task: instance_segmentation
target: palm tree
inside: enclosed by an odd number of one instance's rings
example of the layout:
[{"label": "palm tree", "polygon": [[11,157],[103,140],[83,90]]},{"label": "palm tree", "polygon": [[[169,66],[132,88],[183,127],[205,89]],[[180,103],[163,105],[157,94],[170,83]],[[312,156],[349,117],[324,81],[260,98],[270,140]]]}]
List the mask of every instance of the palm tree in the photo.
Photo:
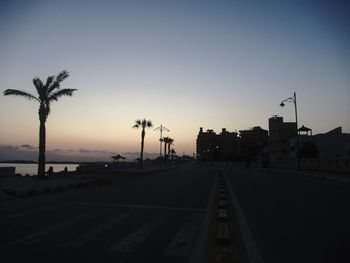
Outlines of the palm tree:
[{"label": "palm tree", "polygon": [[173,147],[171,150],[171,160],[173,160],[176,154],[176,152]]},{"label": "palm tree", "polygon": [[170,137],[169,139],[169,137],[165,137],[163,138],[164,146],[164,159],[167,159],[167,145],[169,142]]},{"label": "palm tree", "polygon": [[141,145],[140,162],[141,168],[143,168],[143,160],[144,142],[145,132],[145,128],[151,128],[153,125],[151,121],[152,120],[147,120],[145,119],[141,120],[139,119],[135,121],[135,126],[134,124],[133,128],[142,128],[141,137]]},{"label": "palm tree", "polygon": [[31,100],[36,100],[39,104],[39,112],[38,110],[40,124],[39,133],[39,146],[38,169],[38,178],[40,179],[45,177],[45,160],[46,138],[46,129],[45,124],[47,119],[50,112],[50,103],[57,100],[63,96],[72,96],[75,89],[60,89],[60,83],[64,80],[69,76],[68,72],[64,70],[56,76],[49,76],[47,79],[45,84],[37,77],[33,78],[33,83],[36,89],[38,96],[35,96],[28,92],[19,90],[11,89],[6,89],[3,94],[6,95],[21,96]]},{"label": "palm tree", "polygon": [[174,139],[170,138],[168,140],[168,145],[167,143],[168,147],[168,157],[169,159],[170,151],[170,146],[173,145]]},{"label": "palm tree", "polygon": [[[168,137],[164,137],[163,139],[164,143],[164,153],[165,159],[169,158],[170,151],[170,147],[172,144],[174,140],[172,138]],[[165,150],[169,149],[168,150],[168,151]]]}]

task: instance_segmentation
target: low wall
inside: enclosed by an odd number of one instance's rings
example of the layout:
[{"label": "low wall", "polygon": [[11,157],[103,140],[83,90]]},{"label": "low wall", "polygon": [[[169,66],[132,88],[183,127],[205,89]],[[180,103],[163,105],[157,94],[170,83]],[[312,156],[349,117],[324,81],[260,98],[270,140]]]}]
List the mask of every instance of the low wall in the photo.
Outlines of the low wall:
[{"label": "low wall", "polygon": [[0,167],[0,176],[10,176],[15,175],[15,169],[17,168],[13,167]]},{"label": "low wall", "polygon": [[[300,168],[306,170],[313,170],[324,171],[344,173],[350,173],[350,159],[315,159],[312,158],[308,159],[300,159]],[[274,168],[295,168],[297,165],[296,160],[280,160],[278,161],[269,161],[267,166]],[[257,161],[252,163],[252,166],[259,167],[263,167],[263,161]]]}]

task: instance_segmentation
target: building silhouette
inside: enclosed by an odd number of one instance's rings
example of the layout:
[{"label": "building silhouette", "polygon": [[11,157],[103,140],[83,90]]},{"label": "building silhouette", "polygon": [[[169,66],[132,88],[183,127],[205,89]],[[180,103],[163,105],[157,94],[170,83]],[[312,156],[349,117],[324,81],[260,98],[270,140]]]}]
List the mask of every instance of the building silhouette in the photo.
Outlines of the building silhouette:
[{"label": "building silhouette", "polygon": [[262,152],[264,148],[268,145],[269,140],[268,131],[263,129],[259,126],[256,126],[251,129],[245,130],[240,130],[240,153],[242,157],[248,160],[256,160],[258,154]]},{"label": "building silhouette", "polygon": [[291,159],[291,152],[296,152],[297,148],[295,147],[291,148],[290,143],[290,139],[297,136],[297,127],[295,122],[284,122],[282,117],[274,116],[269,119],[269,150],[270,160],[276,160]]},{"label": "building silhouette", "polygon": [[[321,159],[331,159],[344,158],[342,159],[350,158],[350,133],[342,133],[342,127],[338,127],[326,133],[313,135],[308,133],[304,134],[301,134],[302,131],[306,131],[307,128],[303,126],[299,130],[298,129],[299,133],[300,148],[302,152],[308,145],[314,145],[317,149],[317,156],[308,156],[311,157],[317,157]],[[296,145],[296,138],[290,138],[290,145],[293,149]],[[292,158],[296,157],[295,156],[295,152],[290,152]],[[311,131],[311,129],[308,130]]]},{"label": "building silhouette", "polygon": [[203,128],[201,127],[197,137],[196,144],[197,155],[197,159],[203,161],[214,161],[235,160],[239,158],[239,143],[238,134],[235,132],[229,132],[223,127],[221,134],[216,134],[213,130],[209,129],[205,132],[203,132]]},{"label": "building silhouette", "polygon": [[[196,156],[198,161],[247,161],[257,161],[262,162],[263,166],[268,167],[270,162],[280,161],[285,162],[291,161],[295,163],[298,160],[297,153],[300,160],[304,159],[317,158],[325,160],[338,159],[350,159],[350,134],[342,132],[341,126],[326,133],[313,135],[311,129],[303,126],[298,129],[295,122],[284,122],[282,117],[274,116],[268,119],[269,131],[265,130],[258,126],[245,130],[240,130],[239,133],[235,132],[228,132],[224,127],[220,134],[215,133],[211,128],[204,132],[202,126],[197,136],[196,145]],[[299,148],[297,144],[299,138]]]}]

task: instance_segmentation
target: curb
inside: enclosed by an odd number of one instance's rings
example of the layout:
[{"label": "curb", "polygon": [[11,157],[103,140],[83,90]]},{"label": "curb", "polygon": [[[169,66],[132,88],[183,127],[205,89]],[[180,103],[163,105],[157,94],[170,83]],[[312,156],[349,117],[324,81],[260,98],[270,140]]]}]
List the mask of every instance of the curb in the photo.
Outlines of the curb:
[{"label": "curb", "polygon": [[333,182],[338,183],[346,184],[350,184],[350,179],[347,179],[335,178],[331,176],[322,176],[318,175],[306,174],[302,172],[297,175],[302,176],[313,178],[321,180]]}]

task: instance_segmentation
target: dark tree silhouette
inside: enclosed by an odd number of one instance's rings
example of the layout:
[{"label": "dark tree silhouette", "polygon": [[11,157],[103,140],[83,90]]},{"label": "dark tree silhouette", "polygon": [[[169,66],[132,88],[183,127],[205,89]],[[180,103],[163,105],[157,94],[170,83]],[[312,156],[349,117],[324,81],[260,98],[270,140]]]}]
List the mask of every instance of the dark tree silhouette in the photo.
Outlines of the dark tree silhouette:
[{"label": "dark tree silhouette", "polygon": [[172,148],[170,152],[171,152],[171,160],[174,160],[174,158],[176,155],[176,151]]},{"label": "dark tree silhouette", "polygon": [[316,144],[315,143],[310,141],[311,142],[305,142],[303,143],[301,148],[299,152],[300,159],[301,158],[317,158],[319,155],[319,150]]},{"label": "dark tree silhouette", "polygon": [[168,137],[164,137],[163,139],[164,145],[164,153],[165,159],[168,159],[170,154],[170,147],[173,143],[174,140],[172,138]]},{"label": "dark tree silhouette", "polygon": [[31,100],[36,100],[39,104],[39,112],[38,110],[40,126],[39,131],[39,145],[38,168],[38,179],[44,178],[45,174],[45,163],[46,135],[46,126],[45,128],[46,121],[50,112],[50,106],[51,102],[56,101],[63,96],[72,96],[75,89],[60,89],[60,83],[64,80],[69,76],[68,72],[64,70],[56,76],[49,76],[47,79],[45,84],[37,77],[33,78],[33,83],[36,89],[38,96],[35,96],[30,93],[24,91],[12,89],[7,89],[3,92],[5,96],[10,95],[17,96],[21,96]]},{"label": "dark tree silhouette", "polygon": [[168,144],[167,142],[168,148],[168,159],[170,156],[170,148],[172,144],[173,146],[174,139],[170,138],[168,138]]},{"label": "dark tree silhouette", "polygon": [[135,121],[135,126],[134,124],[133,128],[142,128],[141,135],[141,145],[140,162],[141,168],[143,168],[143,160],[144,144],[145,132],[145,128],[149,128],[153,127],[151,120],[145,120],[147,119],[139,120],[139,119]]}]

